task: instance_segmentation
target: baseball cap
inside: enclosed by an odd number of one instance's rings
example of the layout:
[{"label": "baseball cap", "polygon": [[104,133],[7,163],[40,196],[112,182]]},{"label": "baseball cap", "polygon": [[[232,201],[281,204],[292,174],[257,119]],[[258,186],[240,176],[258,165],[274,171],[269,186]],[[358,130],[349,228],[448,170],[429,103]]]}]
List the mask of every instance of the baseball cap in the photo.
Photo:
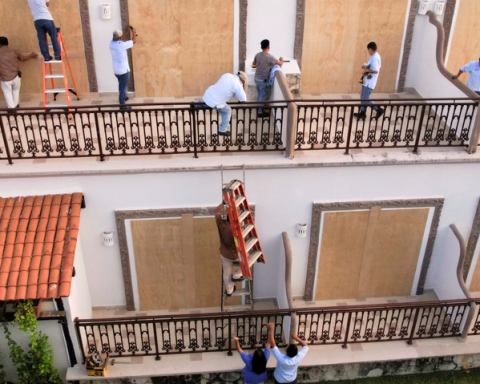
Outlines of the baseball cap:
[{"label": "baseball cap", "polygon": [[122,38],[123,32],[120,30],[115,30],[113,33],[113,38],[115,39],[119,39],[121,36]]}]

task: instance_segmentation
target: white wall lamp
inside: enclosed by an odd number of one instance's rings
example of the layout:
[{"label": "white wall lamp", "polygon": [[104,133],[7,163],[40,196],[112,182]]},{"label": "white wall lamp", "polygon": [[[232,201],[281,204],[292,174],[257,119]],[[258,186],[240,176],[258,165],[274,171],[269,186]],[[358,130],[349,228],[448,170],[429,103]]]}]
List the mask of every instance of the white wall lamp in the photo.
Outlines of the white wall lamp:
[{"label": "white wall lamp", "polygon": [[426,14],[428,10],[429,0],[420,0],[418,7],[418,14],[421,15],[426,15]]},{"label": "white wall lamp", "polygon": [[300,238],[305,238],[307,234],[307,224],[305,223],[297,223],[296,226],[296,236]]},{"label": "white wall lamp", "polygon": [[101,4],[101,15],[102,19],[106,20],[111,19],[111,15],[110,4]]},{"label": "white wall lamp", "polygon": [[434,7],[434,12],[435,14],[440,16],[443,15],[444,9],[445,9],[446,1],[447,0],[437,0]]},{"label": "white wall lamp", "polygon": [[104,232],[103,233],[103,240],[104,246],[108,246],[109,247],[114,245],[114,240],[113,231],[106,231]]}]

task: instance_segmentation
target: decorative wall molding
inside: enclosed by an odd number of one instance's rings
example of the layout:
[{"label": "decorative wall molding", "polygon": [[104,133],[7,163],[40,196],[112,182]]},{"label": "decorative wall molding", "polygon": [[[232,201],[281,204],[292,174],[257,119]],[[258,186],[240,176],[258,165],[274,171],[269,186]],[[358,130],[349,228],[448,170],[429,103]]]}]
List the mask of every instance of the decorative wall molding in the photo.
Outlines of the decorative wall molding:
[{"label": "decorative wall molding", "polygon": [[314,290],[318,251],[320,246],[319,242],[322,212],[336,211],[370,209],[376,206],[380,206],[383,208],[415,208],[419,207],[434,208],[434,214],[426,247],[419,280],[416,293],[418,295],[423,293],[426,278],[432,254],[444,201],[444,198],[435,198],[431,199],[392,200],[374,201],[360,201],[354,202],[318,203],[313,203],[311,226],[310,242],[306,280],[305,293],[304,297],[306,301],[314,301]]},{"label": "decorative wall molding", "polygon": [[445,62],[447,50],[451,35],[451,30],[455,11],[456,3],[457,0],[448,0],[446,6],[444,14],[444,19],[443,24],[445,32],[445,37],[443,49],[443,56]]},{"label": "decorative wall molding", "polygon": [[90,20],[89,9],[89,0],[79,0],[79,5],[81,21],[84,44],[85,56],[89,86],[90,92],[98,92],[97,75],[96,77],[95,61],[93,49]]},{"label": "decorative wall molding", "polygon": [[240,0],[240,4],[239,27],[239,71],[245,71],[245,64],[247,57],[247,30],[248,8],[248,0]]},{"label": "decorative wall molding", "polygon": [[[139,219],[160,219],[176,217],[180,217],[186,214],[191,214],[195,217],[210,216],[214,216],[215,207],[196,207],[192,208],[155,209],[141,210],[123,210],[115,211],[116,224],[123,276],[127,311],[135,311],[135,306],[130,262],[125,221]],[[255,205],[250,205],[252,215],[255,216]],[[221,263],[220,254],[219,252],[219,263]]]},{"label": "decorative wall molding", "polygon": [[466,281],[469,273],[474,255],[475,250],[480,236],[480,199],[479,199],[470,234],[467,245],[467,247],[463,274],[465,282]]},{"label": "decorative wall molding", "polygon": [[[121,12],[122,28],[124,35],[127,39],[131,39],[130,32],[130,27],[128,5],[128,0],[120,0],[120,8]],[[135,91],[134,84],[134,69],[133,65],[132,48],[126,52],[128,52],[128,57],[130,69],[130,78],[127,89],[130,93]]]},{"label": "decorative wall molding", "polygon": [[297,60],[300,70],[301,68],[303,48],[304,31],[305,23],[305,12],[306,0],[297,0],[296,17],[295,37],[294,46],[294,59]]},{"label": "decorative wall molding", "polygon": [[407,71],[413,36],[414,28],[418,5],[418,0],[411,0],[410,5],[410,9],[408,17],[406,34],[403,49],[403,53],[401,65],[400,74],[397,90],[397,92],[403,92],[405,85]]}]

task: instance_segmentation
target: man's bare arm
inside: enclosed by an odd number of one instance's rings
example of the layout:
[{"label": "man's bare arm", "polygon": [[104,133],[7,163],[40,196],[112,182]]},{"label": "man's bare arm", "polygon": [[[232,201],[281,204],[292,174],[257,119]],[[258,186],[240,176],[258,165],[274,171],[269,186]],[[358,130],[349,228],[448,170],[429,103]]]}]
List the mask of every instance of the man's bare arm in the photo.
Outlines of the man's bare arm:
[{"label": "man's bare arm", "polygon": [[48,0],[46,3],[47,8],[48,6],[49,8],[50,3]]},{"label": "man's bare arm", "polygon": [[274,324],[270,323],[267,324],[268,334],[268,338],[266,346],[269,348],[274,348],[276,345],[274,338]]},{"label": "man's bare arm", "polygon": [[459,70],[458,74],[452,77],[452,80],[458,79],[464,72],[461,70]]},{"label": "man's bare arm", "polygon": [[294,332],[293,332],[290,334],[291,338],[292,338],[297,341],[297,342],[303,346],[308,347],[308,345],[304,340],[300,339],[296,333]]},{"label": "man's bare arm", "polygon": [[134,45],[136,44],[137,40],[136,41],[137,36],[136,29],[134,28],[131,29],[133,35],[132,37],[132,41]]},{"label": "man's bare arm", "polygon": [[284,61],[283,57],[279,57],[281,58],[274,64],[281,66],[283,65]]},{"label": "man's bare arm", "polygon": [[239,342],[239,338],[237,337],[233,337],[233,338],[235,342],[237,351],[241,354],[243,351],[240,346]]},{"label": "man's bare arm", "polygon": [[32,53],[28,55],[23,56],[25,55],[19,55],[18,58],[20,61],[26,61],[31,59],[35,59],[39,56],[35,53]]},{"label": "man's bare arm", "polygon": [[222,202],[215,210],[214,213],[214,215],[220,214],[221,210],[223,209],[224,205]]}]

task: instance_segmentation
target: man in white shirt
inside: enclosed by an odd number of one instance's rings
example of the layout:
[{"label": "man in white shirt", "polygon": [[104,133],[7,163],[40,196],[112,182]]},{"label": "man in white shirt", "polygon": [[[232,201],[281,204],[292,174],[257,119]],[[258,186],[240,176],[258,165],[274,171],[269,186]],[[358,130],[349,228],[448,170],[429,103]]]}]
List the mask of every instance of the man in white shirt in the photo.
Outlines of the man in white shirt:
[{"label": "man in white shirt", "polygon": [[303,346],[299,352],[296,344],[289,344],[286,349],[286,354],[281,353],[276,345],[274,338],[274,324],[267,324],[268,334],[268,342],[273,347],[272,352],[277,361],[277,365],[274,372],[275,384],[297,384],[297,369],[299,364],[309,350],[307,343],[299,338],[294,332],[290,333],[291,338],[299,342]]},{"label": "man in white shirt", "polygon": [[136,45],[136,30],[132,27],[130,27],[133,35],[132,40],[123,41],[123,32],[119,30],[114,31],[112,40],[109,46],[111,52],[114,72],[119,82],[119,104],[121,105],[120,109],[131,109],[131,107],[125,107],[125,102],[129,99],[126,95],[127,91],[127,87],[130,77],[130,67],[129,67],[127,50],[132,48],[135,43]]},{"label": "man in white shirt", "polygon": [[48,8],[50,4],[48,0],[28,0],[29,5],[34,19],[34,24],[37,31],[37,35],[41,52],[45,62],[52,60],[52,57],[49,52],[46,34],[48,33],[52,42],[54,52],[55,60],[61,60],[61,52],[57,37],[57,29]]},{"label": "man in white shirt", "polygon": [[[381,58],[377,50],[377,46],[375,42],[370,42],[367,46],[368,53],[370,54],[370,58],[368,62],[367,66],[362,66],[362,72],[368,74],[364,76],[364,81],[362,85],[361,99],[368,100],[370,96],[376,85],[379,73],[381,66]],[[365,107],[362,106],[359,113],[354,113],[354,116],[360,119],[365,119],[366,115],[365,111]],[[378,119],[384,113],[384,109],[374,105],[373,109],[377,111],[376,118]],[[373,104],[373,101],[362,101],[362,104]]]},{"label": "man in white shirt", "polygon": [[207,89],[203,97],[203,101],[211,108],[216,109],[222,118],[222,120],[217,133],[222,136],[230,136],[231,132],[227,131],[232,113],[231,108],[225,103],[235,96],[241,102],[246,102],[246,94],[244,89],[247,79],[246,75],[243,71],[239,71],[237,75],[234,75],[229,73],[222,75],[218,82]]},{"label": "man in white shirt", "polygon": [[479,61],[473,61],[461,67],[457,75],[451,79],[457,79],[462,73],[466,72],[470,73],[466,85],[479,95],[480,95],[480,58]]}]

